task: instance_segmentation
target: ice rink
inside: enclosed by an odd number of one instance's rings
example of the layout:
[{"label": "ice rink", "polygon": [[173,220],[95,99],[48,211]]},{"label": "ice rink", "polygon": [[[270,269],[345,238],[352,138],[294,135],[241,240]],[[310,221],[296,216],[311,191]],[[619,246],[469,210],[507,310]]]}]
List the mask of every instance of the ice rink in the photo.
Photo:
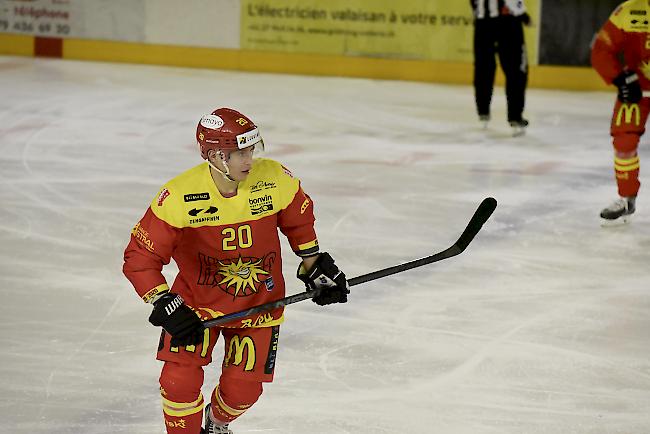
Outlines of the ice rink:
[{"label": "ice rink", "polygon": [[[147,323],[150,307],[141,301],[121,272],[122,254],[133,228],[164,181],[201,162],[193,137],[200,116],[221,105],[238,109],[258,123],[267,146],[266,157],[280,160],[295,173],[315,202],[320,243],[350,278],[440,251],[455,242],[483,197],[494,196],[500,205],[464,254],[425,267],[354,287],[348,304],[321,308],[308,301],[289,306],[281,332],[275,382],[266,386],[260,402],[231,426],[235,433],[330,434],[422,433],[461,434],[648,434],[650,425],[650,192],[643,185],[633,223],[620,228],[600,228],[598,212],[616,198],[608,127],[615,93],[529,90],[526,115],[532,124],[524,138],[510,138],[502,87],[495,90],[491,128],[482,131],[475,118],[472,87],[409,82],[264,74],[6,57],[0,57],[0,357],[0,432],[10,434],[159,434],[164,432],[158,387],[159,363],[154,359],[160,330]],[[294,274],[298,261],[285,244],[284,262],[289,294],[303,291]],[[220,370],[220,352],[206,374],[204,395],[208,397]],[[649,138],[641,139],[641,182],[648,180]]]}]

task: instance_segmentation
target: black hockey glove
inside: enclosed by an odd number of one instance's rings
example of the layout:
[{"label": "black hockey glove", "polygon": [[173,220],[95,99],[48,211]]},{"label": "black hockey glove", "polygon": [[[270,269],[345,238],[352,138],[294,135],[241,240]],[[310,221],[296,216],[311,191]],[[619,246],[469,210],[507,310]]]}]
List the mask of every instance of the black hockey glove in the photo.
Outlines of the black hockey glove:
[{"label": "black hockey glove", "polygon": [[172,336],[171,341],[171,346],[174,347],[190,345],[195,345],[203,342],[204,330],[202,323],[196,313],[186,305],[180,295],[168,292],[155,301],[153,310],[148,320],[155,326],[162,326],[164,330]]},{"label": "black hockey glove", "polygon": [[638,103],[642,98],[642,91],[639,82],[638,75],[634,72],[625,70],[618,75],[613,81],[613,83],[618,89],[618,99],[624,103]]},{"label": "black hockey glove", "polygon": [[350,292],[348,283],[345,275],[335,264],[333,259],[329,254],[324,252],[319,255],[314,264],[310,270],[305,270],[302,264],[298,267],[297,277],[305,283],[307,290],[321,289],[321,293],[312,299],[315,303],[321,306],[336,303],[343,303],[347,302],[347,296]]}]

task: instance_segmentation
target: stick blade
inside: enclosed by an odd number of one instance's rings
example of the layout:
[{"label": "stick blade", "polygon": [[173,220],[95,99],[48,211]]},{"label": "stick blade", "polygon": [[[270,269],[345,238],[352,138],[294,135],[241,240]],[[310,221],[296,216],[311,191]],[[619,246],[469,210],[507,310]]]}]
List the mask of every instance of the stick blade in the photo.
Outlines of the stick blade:
[{"label": "stick blade", "polygon": [[497,201],[492,197],[488,197],[483,200],[479,206],[462,234],[456,243],[462,252],[470,243],[481,229],[485,222],[490,218],[497,206]]}]

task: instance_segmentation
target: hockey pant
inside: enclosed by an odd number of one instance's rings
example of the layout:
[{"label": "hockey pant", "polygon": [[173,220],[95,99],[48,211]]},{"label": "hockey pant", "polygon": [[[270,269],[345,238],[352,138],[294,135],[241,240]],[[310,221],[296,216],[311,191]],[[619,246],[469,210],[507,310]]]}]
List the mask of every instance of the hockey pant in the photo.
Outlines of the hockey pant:
[{"label": "hockey pant", "polygon": [[638,103],[621,103],[618,99],[613,110],[610,132],[613,139],[613,146],[615,151],[614,162],[614,169],[619,195],[623,197],[636,196],[640,188],[639,175],[640,164],[637,150],[640,138],[645,133],[645,126],[650,110],[650,98],[645,97]]},{"label": "hockey pant", "polygon": [[520,18],[509,16],[502,16],[495,18],[476,19],[474,31],[474,79],[475,99],[478,115],[489,115],[493,91],[496,69],[496,60],[494,56],[498,55],[500,64],[505,76],[505,87],[507,103],[508,121],[521,121],[525,103],[525,94],[528,77],[528,64],[522,23]]},{"label": "hockey pant", "polygon": [[206,337],[203,344],[183,347],[170,347],[170,336],[162,332],[157,359],[165,362],[160,375],[160,389],[162,398],[163,414],[168,434],[199,434],[201,429],[205,402],[201,392],[204,379],[204,367],[211,362],[211,354],[220,331],[224,338],[225,350],[219,382],[209,398],[214,417],[223,423],[231,422],[241,415],[257,401],[263,390],[262,382],[273,382],[273,377],[279,330],[279,326],[270,327],[239,329],[206,329]]}]

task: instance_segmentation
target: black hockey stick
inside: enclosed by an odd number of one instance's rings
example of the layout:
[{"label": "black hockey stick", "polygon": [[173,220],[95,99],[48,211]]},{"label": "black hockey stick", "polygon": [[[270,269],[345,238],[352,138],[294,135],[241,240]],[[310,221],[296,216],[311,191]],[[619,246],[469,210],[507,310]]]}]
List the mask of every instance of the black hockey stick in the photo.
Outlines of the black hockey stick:
[{"label": "black hockey stick", "polygon": [[[492,214],[497,205],[497,201],[490,197],[483,200],[475,212],[464,231],[455,243],[447,249],[429,256],[352,278],[347,280],[350,287],[367,282],[446,259],[457,255],[463,252],[471,242]],[[222,325],[232,321],[258,313],[267,312],[274,309],[312,298],[319,294],[321,290],[312,290],[300,293],[275,301],[256,306],[249,309],[228,314],[214,319],[203,321],[204,327],[208,328]]]}]

